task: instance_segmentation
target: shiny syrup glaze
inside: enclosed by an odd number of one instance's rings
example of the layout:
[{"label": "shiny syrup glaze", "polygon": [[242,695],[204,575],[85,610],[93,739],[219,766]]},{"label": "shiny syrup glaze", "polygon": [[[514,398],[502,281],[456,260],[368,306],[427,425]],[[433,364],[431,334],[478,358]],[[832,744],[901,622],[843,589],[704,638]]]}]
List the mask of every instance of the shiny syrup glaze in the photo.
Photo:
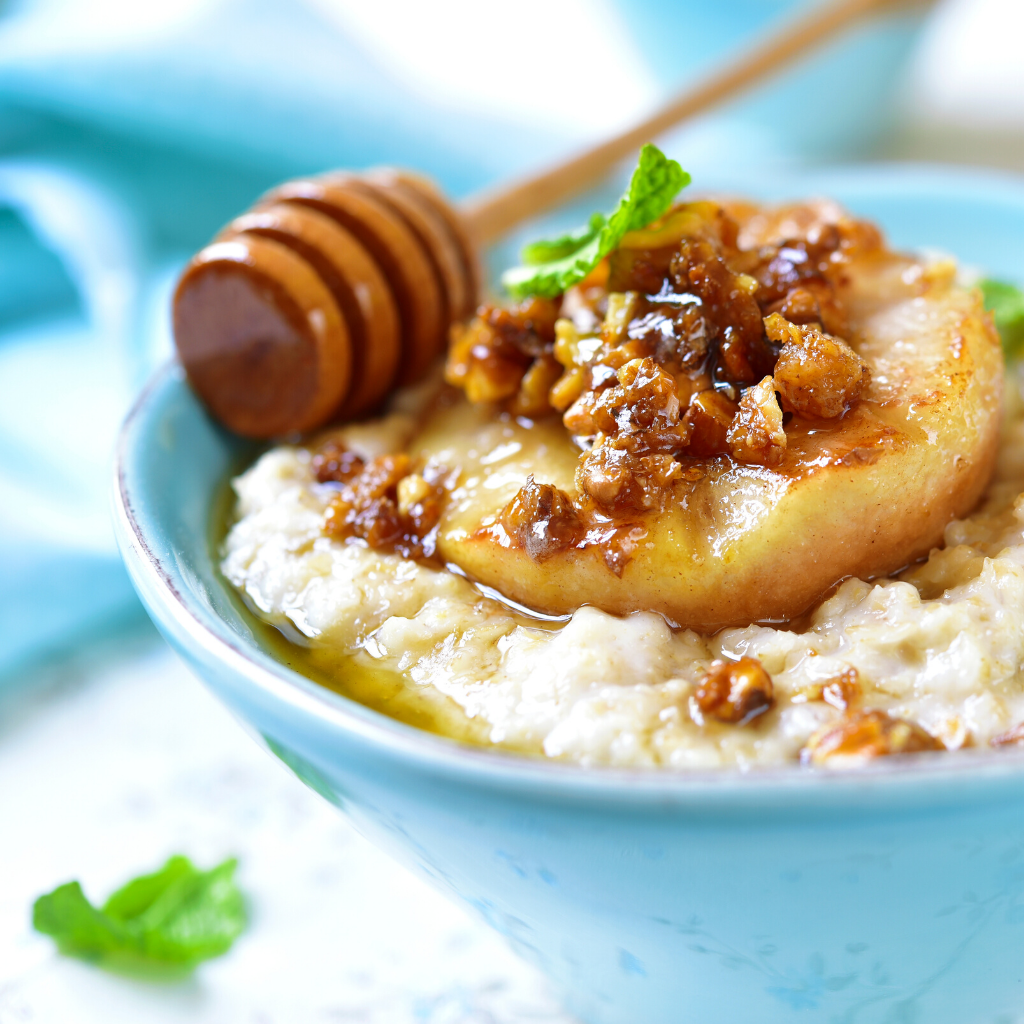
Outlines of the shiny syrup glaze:
[{"label": "shiny syrup glaze", "polygon": [[[325,688],[407,725],[461,742],[487,746],[486,723],[469,719],[455,702],[434,694],[428,697],[399,673],[379,668],[368,656],[320,643],[304,634],[290,622],[269,623],[247,598],[222,576],[218,567],[217,571],[231,605],[251,632],[258,646],[277,662]],[[225,537],[235,521],[235,496],[230,480],[244,467],[237,467],[223,481],[213,502],[209,533],[211,559],[219,568]],[[549,629],[557,628],[549,619],[532,617],[526,609],[514,608],[515,616],[523,624]],[[501,596],[482,587],[482,595],[495,599]],[[533,757],[534,752],[520,751]]]}]

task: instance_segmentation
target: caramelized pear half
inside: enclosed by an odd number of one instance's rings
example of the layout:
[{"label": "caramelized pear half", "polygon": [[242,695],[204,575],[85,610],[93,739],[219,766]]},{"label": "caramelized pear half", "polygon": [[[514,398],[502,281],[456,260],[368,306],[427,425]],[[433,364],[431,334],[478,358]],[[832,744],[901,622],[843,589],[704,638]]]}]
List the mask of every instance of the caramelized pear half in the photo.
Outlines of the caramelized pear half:
[{"label": "caramelized pear half", "polygon": [[991,476],[999,435],[1003,365],[998,339],[977,291],[956,285],[950,268],[939,270],[886,252],[850,265],[844,296],[851,322],[851,345],[871,367],[871,387],[841,420],[824,425],[796,419],[786,425],[788,443],[782,463],[773,467],[739,464],[724,454],[704,461],[701,479],[677,482],[660,511],[634,515],[630,558],[614,572],[597,546],[570,548],[536,561],[492,524],[530,476],[575,496],[574,477],[579,451],[557,417],[530,425],[454,397],[435,408],[412,447],[412,453],[459,471],[456,485],[439,526],[438,553],[473,578],[517,602],[546,613],[563,614],[588,604],[619,614],[656,609],[678,625],[704,631],[759,621],[785,621],[802,614],[845,577],[870,578],[889,574],[921,557],[941,541],[945,525],[974,507]]}]

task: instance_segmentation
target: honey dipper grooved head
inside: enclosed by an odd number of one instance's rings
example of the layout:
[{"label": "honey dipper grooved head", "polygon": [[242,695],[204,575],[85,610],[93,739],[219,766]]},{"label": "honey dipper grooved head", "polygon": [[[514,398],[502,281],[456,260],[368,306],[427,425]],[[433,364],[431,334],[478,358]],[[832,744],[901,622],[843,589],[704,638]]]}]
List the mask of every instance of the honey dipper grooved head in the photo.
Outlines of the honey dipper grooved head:
[{"label": "honey dipper grooved head", "polygon": [[403,349],[398,384],[403,385],[419,379],[444,346],[445,332],[441,291],[433,269],[413,231],[400,216],[375,196],[342,184],[311,179],[289,182],[270,192],[264,201],[268,203],[288,202],[311,207],[335,220],[359,239],[382,269],[395,296],[402,326]]},{"label": "honey dipper grooved head", "polygon": [[363,176],[339,174],[285,183],[262,198],[258,206],[229,224],[212,245],[197,255],[181,277],[174,301],[174,332],[179,355],[195,390],[215,417],[237,433],[266,438],[312,430],[331,420],[355,419],[374,411],[393,388],[417,381],[444,350],[449,323],[470,313],[475,305],[479,278],[474,254],[458,215],[429,181],[405,172],[379,168]]},{"label": "honey dipper grooved head", "polygon": [[391,291],[376,263],[358,240],[334,221],[312,209],[292,204],[281,204],[245,214],[234,221],[220,234],[219,240],[253,235],[270,238],[293,250],[314,268],[334,298],[348,326],[352,360],[351,384],[340,405],[332,414],[335,418],[352,419],[373,411],[390,391],[397,375],[400,356],[400,334],[398,314]]},{"label": "honey dipper grooved head", "polygon": [[444,223],[457,248],[464,281],[466,285],[466,300],[461,312],[453,306],[453,318],[469,316],[475,309],[480,293],[481,272],[479,267],[475,248],[459,215],[429,179],[404,170],[384,167],[374,169],[367,174],[367,179],[382,188],[414,193],[430,204]]},{"label": "honey dipper grooved head", "polygon": [[180,280],[174,300],[174,331],[176,344],[192,386],[215,417],[232,430],[245,436],[263,438],[312,429],[329,417],[349,388],[351,357],[347,328],[335,301],[313,268],[295,252],[269,239],[253,237],[212,244],[195,257]]}]

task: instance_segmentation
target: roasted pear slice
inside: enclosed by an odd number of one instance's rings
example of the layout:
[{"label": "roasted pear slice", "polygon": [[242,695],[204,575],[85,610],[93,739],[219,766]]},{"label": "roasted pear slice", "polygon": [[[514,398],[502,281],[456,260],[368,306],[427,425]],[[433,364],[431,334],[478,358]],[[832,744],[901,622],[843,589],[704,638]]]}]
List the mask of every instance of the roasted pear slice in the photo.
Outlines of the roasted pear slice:
[{"label": "roasted pear slice", "polygon": [[844,287],[852,347],[871,368],[871,385],[842,419],[824,424],[795,419],[786,425],[787,446],[777,466],[741,464],[722,454],[701,462],[701,478],[675,482],[660,511],[628,515],[608,525],[622,538],[618,562],[599,543],[583,541],[557,550],[515,543],[499,522],[502,511],[530,478],[576,496],[574,478],[579,452],[557,417],[530,425],[452,397],[434,409],[412,447],[413,454],[458,471],[457,482],[439,526],[438,551],[445,560],[514,601],[546,613],[567,613],[587,603],[618,614],[656,609],[681,626],[710,631],[724,626],[792,619],[808,609],[843,578],[884,576],[923,556],[941,540],[945,524],[973,508],[991,476],[999,434],[1003,364],[998,339],[976,291],[955,284],[951,267],[934,267],[882,251],[851,264]]}]

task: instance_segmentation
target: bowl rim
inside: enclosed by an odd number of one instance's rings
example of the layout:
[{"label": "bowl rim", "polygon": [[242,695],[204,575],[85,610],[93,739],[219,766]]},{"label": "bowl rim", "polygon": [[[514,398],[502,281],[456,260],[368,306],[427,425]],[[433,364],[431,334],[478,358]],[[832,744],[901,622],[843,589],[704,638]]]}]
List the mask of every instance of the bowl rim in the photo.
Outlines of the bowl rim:
[{"label": "bowl rim", "polygon": [[[135,400],[120,429],[115,450],[113,498],[115,529],[122,556],[153,584],[149,592],[193,648],[233,669],[234,675],[296,712],[312,716],[338,733],[369,742],[392,757],[429,774],[489,788],[543,790],[553,796],[586,800],[719,802],[728,794],[752,805],[767,795],[810,794],[872,794],[924,789],[953,796],[957,790],[980,781],[1024,779],[1024,748],[997,751],[981,748],[884,758],[852,770],[816,769],[793,763],[765,766],[701,768],[587,766],[464,743],[408,725],[316,683],[249,644],[228,625],[176,583],[177,567],[160,559],[150,541],[151,533],[137,515],[128,465],[152,406],[168,389],[188,387],[183,370],[173,357],[153,374]],[[1024,179],[1002,172],[963,172],[955,169],[927,167],[932,184],[970,181],[988,190],[996,183],[1010,187],[1016,204],[1024,209]],[[903,165],[882,165],[902,178],[915,167]],[[851,168],[835,169],[848,181]],[[878,173],[877,164],[865,178],[869,181]],[[221,623],[220,633],[209,620]]]}]

